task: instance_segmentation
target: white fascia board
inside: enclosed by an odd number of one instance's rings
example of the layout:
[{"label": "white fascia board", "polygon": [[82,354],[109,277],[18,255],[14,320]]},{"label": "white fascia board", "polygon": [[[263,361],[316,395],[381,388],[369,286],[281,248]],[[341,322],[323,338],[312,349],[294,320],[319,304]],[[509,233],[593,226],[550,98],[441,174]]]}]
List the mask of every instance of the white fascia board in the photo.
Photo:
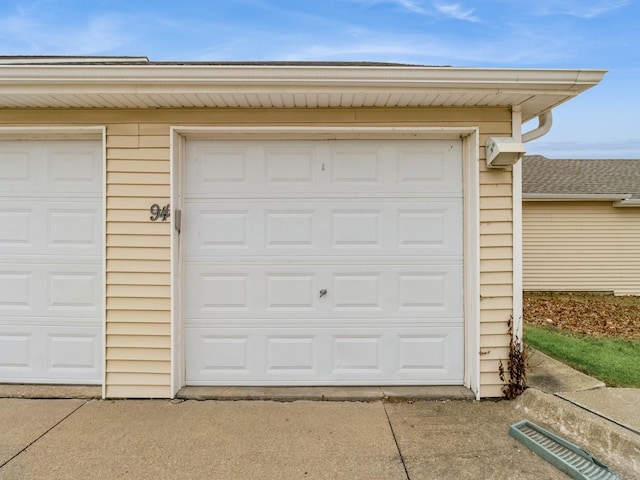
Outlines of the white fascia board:
[{"label": "white fascia board", "polygon": [[523,201],[616,201],[627,200],[632,196],[628,194],[554,194],[536,194],[528,193],[530,194],[523,193]]},{"label": "white fascia board", "polygon": [[32,92],[40,86],[45,91],[50,91],[51,86],[61,87],[68,86],[84,91],[94,86],[119,86],[140,92],[155,87],[163,86],[168,90],[182,91],[187,85],[232,86],[301,86],[375,86],[393,89],[400,87],[422,87],[450,89],[478,90],[519,91],[567,94],[576,94],[599,83],[606,71],[602,70],[518,69],[500,69],[394,66],[314,66],[224,65],[91,65],[0,65],[0,87],[12,86],[11,93]]}]

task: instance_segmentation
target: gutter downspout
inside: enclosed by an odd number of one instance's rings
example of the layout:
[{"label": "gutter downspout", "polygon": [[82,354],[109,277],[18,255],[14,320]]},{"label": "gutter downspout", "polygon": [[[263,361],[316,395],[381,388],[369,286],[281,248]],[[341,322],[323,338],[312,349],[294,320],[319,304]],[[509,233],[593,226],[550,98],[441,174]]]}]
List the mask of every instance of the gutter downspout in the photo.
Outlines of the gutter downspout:
[{"label": "gutter downspout", "polygon": [[[512,310],[513,334],[519,341],[523,342],[523,264],[522,215],[522,161],[514,164],[512,168],[512,189],[513,235],[513,274],[512,278],[513,292],[513,306]],[[522,120],[520,107],[513,106],[512,111],[512,137],[517,141],[525,143],[541,137],[550,131],[552,124],[552,114],[550,109],[538,116],[538,127],[522,135],[521,130]]]},{"label": "gutter downspout", "polygon": [[[513,308],[512,312],[513,334],[521,343],[523,339],[523,247],[522,230],[523,226],[522,215],[522,160],[513,165],[512,172],[512,180],[513,244]],[[541,137],[550,131],[552,124],[552,114],[550,109],[538,116],[538,128],[522,134],[521,130],[521,107],[512,107],[512,137],[520,142],[525,143]]]},{"label": "gutter downspout", "polygon": [[552,116],[552,111],[550,110],[545,112],[538,116],[538,126],[537,128],[526,133],[522,134],[522,142],[525,143],[536,139],[541,137],[549,132],[552,126],[553,121]]},{"label": "gutter downspout", "polygon": [[[512,330],[513,340],[518,339],[523,342],[523,257],[522,224],[522,161],[517,161],[512,168],[512,254],[513,258],[512,279],[512,286],[513,290],[512,295]],[[522,125],[522,119],[521,108],[513,106],[512,109],[512,137],[519,142],[525,142],[521,133]]]}]

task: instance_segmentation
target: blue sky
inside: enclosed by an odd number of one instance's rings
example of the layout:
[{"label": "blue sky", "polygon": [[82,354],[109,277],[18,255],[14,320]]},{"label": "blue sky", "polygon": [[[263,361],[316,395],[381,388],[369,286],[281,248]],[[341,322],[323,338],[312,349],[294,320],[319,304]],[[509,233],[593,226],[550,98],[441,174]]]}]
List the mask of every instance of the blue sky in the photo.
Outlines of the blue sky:
[{"label": "blue sky", "polygon": [[554,127],[546,136],[528,144],[528,153],[538,153],[554,158],[640,158],[640,122],[635,118],[640,108],[640,5],[634,0],[539,0],[528,2],[521,0],[292,0],[126,0],[0,0],[0,55],[109,55],[146,56],[155,61],[190,60],[294,60],[379,61],[470,67],[526,68],[593,68],[610,70],[601,84],[554,110]]}]

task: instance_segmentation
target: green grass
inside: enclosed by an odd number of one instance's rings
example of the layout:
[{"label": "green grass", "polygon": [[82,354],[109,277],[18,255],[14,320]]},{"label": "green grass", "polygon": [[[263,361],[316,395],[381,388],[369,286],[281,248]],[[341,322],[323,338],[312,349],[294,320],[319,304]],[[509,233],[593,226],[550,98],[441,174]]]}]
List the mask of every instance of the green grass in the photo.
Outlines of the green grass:
[{"label": "green grass", "polygon": [[640,341],[623,340],[607,338],[596,338],[560,332],[554,329],[530,324],[526,324],[524,330],[524,339],[526,344],[579,370],[604,382],[610,386],[640,388]]}]

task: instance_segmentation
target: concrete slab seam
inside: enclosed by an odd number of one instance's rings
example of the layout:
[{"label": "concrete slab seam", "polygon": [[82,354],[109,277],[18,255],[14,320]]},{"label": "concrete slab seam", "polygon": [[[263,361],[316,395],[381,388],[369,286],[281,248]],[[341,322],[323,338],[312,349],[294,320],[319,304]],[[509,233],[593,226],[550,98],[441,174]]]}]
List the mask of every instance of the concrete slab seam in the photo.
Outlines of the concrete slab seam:
[{"label": "concrete slab seam", "polygon": [[0,470],[5,466],[15,459],[50,432],[59,425],[76,412],[81,408],[89,402],[87,400],[74,409],[40,435],[23,448],[10,458],[1,464],[0,465]]},{"label": "concrete slab seam", "polygon": [[590,413],[602,418],[619,426],[626,429],[635,434],[640,435],[640,431],[633,428],[620,422],[609,416],[600,413],[576,401],[566,397],[561,393],[555,393],[554,395],[559,398],[572,404]]},{"label": "concrete slab seam", "polygon": [[385,413],[394,442],[396,446],[397,451],[405,473],[406,479],[410,480],[409,473],[398,442],[394,429],[386,408],[385,402],[381,402]]}]

